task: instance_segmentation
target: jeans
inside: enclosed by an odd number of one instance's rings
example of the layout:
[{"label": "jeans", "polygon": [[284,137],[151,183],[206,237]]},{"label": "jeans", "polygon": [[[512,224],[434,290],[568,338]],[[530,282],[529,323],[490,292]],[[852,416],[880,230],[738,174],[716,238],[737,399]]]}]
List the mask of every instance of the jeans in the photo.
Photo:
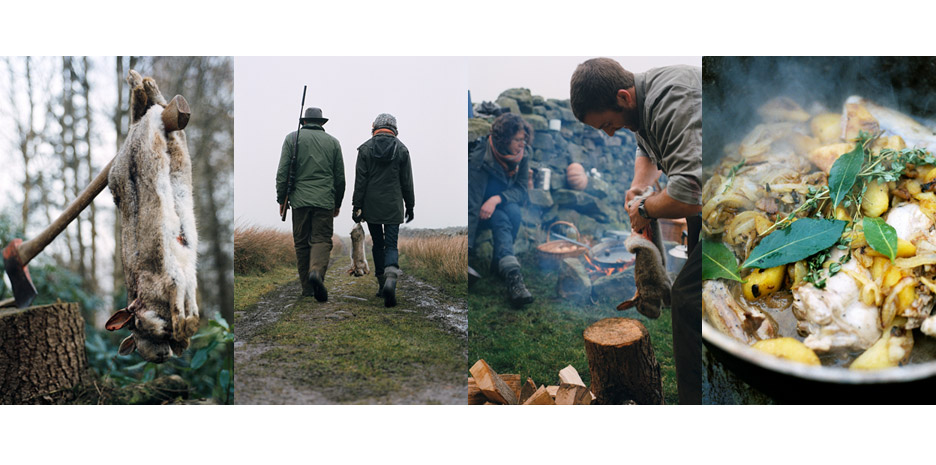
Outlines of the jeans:
[{"label": "jeans", "polygon": [[493,263],[498,263],[502,258],[514,255],[514,242],[518,233],[522,218],[522,212],[519,204],[511,202],[503,202],[496,207],[494,212],[489,219],[480,221],[478,229],[491,228],[494,246],[494,250],[492,259]]},{"label": "jeans", "polygon": [[399,224],[379,224],[367,223],[368,229],[371,235],[373,244],[372,250],[375,272],[378,277],[384,274],[384,269],[391,266],[399,268],[398,261],[398,248]]}]

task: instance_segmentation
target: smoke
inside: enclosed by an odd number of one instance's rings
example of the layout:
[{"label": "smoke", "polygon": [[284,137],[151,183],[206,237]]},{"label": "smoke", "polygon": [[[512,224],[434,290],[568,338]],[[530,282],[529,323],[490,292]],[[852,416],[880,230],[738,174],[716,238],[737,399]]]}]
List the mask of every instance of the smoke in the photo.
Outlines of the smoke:
[{"label": "smoke", "polygon": [[722,157],[724,147],[728,142],[738,141],[761,120],[755,110],[772,97],[788,96],[809,111],[819,105],[832,112],[840,112],[843,101],[850,95],[861,95],[875,102],[924,119],[936,116],[936,58],[932,57],[704,57],[703,62],[703,164],[708,167]]}]

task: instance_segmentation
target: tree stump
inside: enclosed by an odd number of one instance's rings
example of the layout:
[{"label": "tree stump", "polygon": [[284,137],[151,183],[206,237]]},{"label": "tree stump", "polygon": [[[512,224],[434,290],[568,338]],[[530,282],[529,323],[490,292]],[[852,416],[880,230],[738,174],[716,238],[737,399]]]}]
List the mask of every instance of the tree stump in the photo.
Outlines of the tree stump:
[{"label": "tree stump", "polygon": [[591,391],[596,397],[594,404],[614,405],[623,404],[630,400],[640,404],[651,404],[658,405],[663,403],[663,393],[660,366],[655,357],[648,332],[640,321],[626,318],[607,318],[593,324],[584,331],[585,347],[591,379]]},{"label": "tree stump", "polygon": [[41,403],[41,397],[63,390],[69,389],[81,383],[87,374],[88,362],[85,350],[85,339],[84,322],[77,303],[58,303],[23,309],[10,308],[0,309],[0,404],[31,403]]}]

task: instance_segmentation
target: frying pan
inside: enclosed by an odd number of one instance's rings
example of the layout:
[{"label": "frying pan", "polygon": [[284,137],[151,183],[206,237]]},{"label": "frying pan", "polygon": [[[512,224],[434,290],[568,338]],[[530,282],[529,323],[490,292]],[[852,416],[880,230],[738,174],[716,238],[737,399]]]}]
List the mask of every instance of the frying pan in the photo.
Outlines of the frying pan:
[{"label": "frying pan", "polygon": [[[705,136],[703,146],[703,166],[710,169],[720,161],[727,143],[740,141],[760,119],[756,113],[758,107],[772,97],[785,95],[802,104],[817,101],[836,112],[849,95],[861,95],[881,104],[924,119],[936,116],[936,57],[704,57],[703,62],[703,124]],[[936,388],[936,340],[914,330],[915,346],[911,361],[907,366],[868,372],[852,371],[845,368],[808,366],[791,362],[762,353],[720,332],[703,320],[702,334],[705,347],[706,402],[717,396],[706,391],[724,387],[737,388],[725,381],[724,370],[776,401],[790,403],[928,403],[930,398],[924,396]]]}]

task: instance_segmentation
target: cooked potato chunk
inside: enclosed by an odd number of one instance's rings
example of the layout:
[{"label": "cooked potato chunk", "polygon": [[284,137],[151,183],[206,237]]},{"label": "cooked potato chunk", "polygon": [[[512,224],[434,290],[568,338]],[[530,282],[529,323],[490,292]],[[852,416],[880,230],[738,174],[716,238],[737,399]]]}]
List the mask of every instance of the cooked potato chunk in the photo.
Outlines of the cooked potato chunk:
[{"label": "cooked potato chunk", "polygon": [[[898,238],[898,244],[896,256],[899,258],[905,258],[914,256],[916,253],[916,247],[911,243],[903,239]],[[867,252],[868,256],[877,257],[883,257],[883,254],[868,247]]]},{"label": "cooked potato chunk", "polygon": [[755,269],[751,274],[747,276],[744,286],[744,295],[749,300],[754,300],[762,296],[775,292],[781,288],[786,270],[786,264],[767,269]]},{"label": "cooked potato chunk", "polygon": [[913,339],[912,332],[901,327],[907,321],[902,318],[897,318],[892,325],[885,330],[881,338],[863,353],[851,364],[850,369],[857,370],[873,370],[899,366],[908,360],[913,346]]},{"label": "cooked potato chunk", "polygon": [[834,143],[839,141],[842,133],[841,122],[841,114],[837,113],[824,113],[814,116],[810,122],[810,128],[814,136],[819,139],[821,143],[826,144]]},{"label": "cooked potato chunk", "polygon": [[854,144],[848,143],[835,143],[837,144],[826,145],[815,149],[808,153],[808,157],[811,162],[828,174],[836,159],[843,154],[854,150]]},{"label": "cooked potato chunk", "polygon": [[820,365],[820,361],[815,352],[799,341],[793,338],[787,337],[757,341],[752,347],[763,352],[788,360],[809,365]]},{"label": "cooked potato chunk", "polygon": [[867,184],[867,190],[864,195],[862,201],[862,212],[869,217],[879,217],[889,208],[889,202],[888,187],[886,183],[879,183],[875,180]]}]

